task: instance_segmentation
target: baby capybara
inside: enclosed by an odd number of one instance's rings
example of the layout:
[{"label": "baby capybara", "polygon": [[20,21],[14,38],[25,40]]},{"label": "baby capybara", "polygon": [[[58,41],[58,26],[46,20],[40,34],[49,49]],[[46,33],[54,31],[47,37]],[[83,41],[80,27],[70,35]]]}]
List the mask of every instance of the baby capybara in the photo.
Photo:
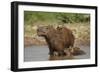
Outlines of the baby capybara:
[{"label": "baby capybara", "polygon": [[54,52],[58,52],[60,54],[58,55],[63,55],[64,54],[64,50],[65,48],[69,48],[69,47],[74,45],[74,34],[73,36],[72,31],[65,27],[57,27],[56,29],[52,26],[40,26],[42,27],[38,27],[37,32],[38,35],[44,37],[45,38],[47,43],[49,47],[50,56],[51,54],[52,56]]}]

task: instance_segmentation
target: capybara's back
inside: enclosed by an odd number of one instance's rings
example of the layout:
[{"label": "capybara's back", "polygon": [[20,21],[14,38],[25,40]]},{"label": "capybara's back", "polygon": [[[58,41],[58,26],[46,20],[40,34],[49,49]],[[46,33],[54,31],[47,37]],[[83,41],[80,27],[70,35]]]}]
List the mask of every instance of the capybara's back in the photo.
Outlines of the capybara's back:
[{"label": "capybara's back", "polygon": [[65,47],[68,48],[71,46],[71,47],[74,46],[74,42],[75,38],[71,30],[65,27],[58,27],[57,29],[59,33],[61,36],[61,37],[65,44]]}]

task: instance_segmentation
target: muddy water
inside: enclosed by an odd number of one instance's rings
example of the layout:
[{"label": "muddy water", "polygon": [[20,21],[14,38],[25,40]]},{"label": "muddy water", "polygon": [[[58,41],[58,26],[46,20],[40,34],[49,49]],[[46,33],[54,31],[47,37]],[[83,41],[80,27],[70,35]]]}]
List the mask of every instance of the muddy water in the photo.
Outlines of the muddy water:
[{"label": "muddy water", "polygon": [[69,59],[73,59],[71,60],[78,59],[86,59],[90,58],[90,47],[88,46],[80,46],[81,50],[82,50],[87,54],[75,56],[66,57],[68,56],[62,57],[53,57],[55,56],[51,57],[50,57],[48,53],[49,53],[49,50],[47,46],[29,46],[31,47],[26,47],[24,50],[24,60],[25,62],[34,61],[45,61],[52,60],[56,60],[63,59],[61,60],[66,59],[66,60]]}]

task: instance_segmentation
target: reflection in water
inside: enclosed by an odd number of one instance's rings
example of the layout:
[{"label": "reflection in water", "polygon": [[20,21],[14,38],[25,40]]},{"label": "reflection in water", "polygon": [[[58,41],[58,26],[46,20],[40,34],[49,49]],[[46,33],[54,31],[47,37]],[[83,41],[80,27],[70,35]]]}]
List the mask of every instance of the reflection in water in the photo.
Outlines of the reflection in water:
[{"label": "reflection in water", "polygon": [[74,55],[68,56],[49,56],[49,51],[48,46],[32,46],[24,48],[24,60],[25,62],[36,61],[42,61],[55,60],[67,60],[71,59],[69,60],[80,59],[86,59],[90,58],[90,47],[88,46],[80,46],[80,48],[87,54],[72,56]]}]

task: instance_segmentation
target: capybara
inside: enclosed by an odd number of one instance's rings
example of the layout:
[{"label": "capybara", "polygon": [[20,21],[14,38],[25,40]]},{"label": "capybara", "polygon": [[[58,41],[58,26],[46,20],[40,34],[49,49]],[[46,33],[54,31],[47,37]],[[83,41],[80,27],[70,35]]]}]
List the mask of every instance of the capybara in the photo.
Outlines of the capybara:
[{"label": "capybara", "polygon": [[40,26],[42,27],[38,27],[37,32],[37,33],[39,36],[43,36],[46,40],[47,43],[49,47],[50,55],[53,55],[54,52],[58,52],[60,56],[61,55],[64,55],[64,48],[69,48],[69,47],[74,45],[74,39],[75,41],[74,36],[72,33],[72,31],[65,27],[57,27],[56,29],[52,26]]}]

